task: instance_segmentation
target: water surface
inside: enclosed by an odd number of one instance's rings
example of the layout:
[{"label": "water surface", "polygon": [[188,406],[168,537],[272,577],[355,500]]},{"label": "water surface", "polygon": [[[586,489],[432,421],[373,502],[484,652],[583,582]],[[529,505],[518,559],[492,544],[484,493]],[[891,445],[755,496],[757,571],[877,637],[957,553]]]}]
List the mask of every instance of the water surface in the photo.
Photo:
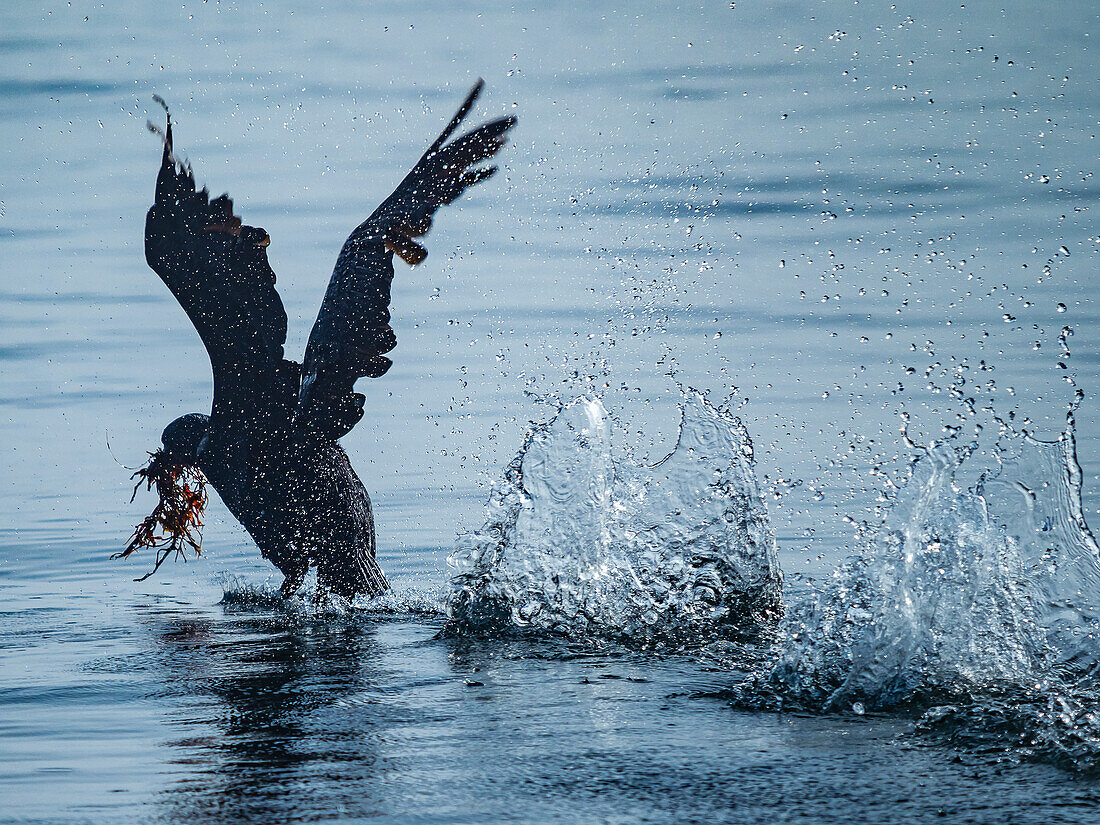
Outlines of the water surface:
[{"label": "water surface", "polygon": [[341,240],[395,186],[479,75],[489,84],[478,116],[516,111],[521,122],[498,177],[438,218],[424,266],[400,270],[394,284],[395,368],[368,387],[367,417],[343,442],[374,498],[382,564],[409,607],[437,605],[454,536],[481,524],[487,491],[519,447],[529,421],[551,418],[555,400],[599,393],[634,451],[656,462],[674,443],[681,383],[733,402],[750,433],[790,596],[807,592],[856,546],[857,524],[876,517],[887,479],[902,479],[913,455],[900,430],[924,445],[971,421],[969,400],[1048,439],[1061,432],[1075,382],[1086,394],[1076,420],[1086,518],[1100,519],[1096,198],[1096,11],[1093,4],[828,3],[650,5],[643,11],[596,3],[491,11],[476,6],[331,3],[307,11],[279,1],[261,6],[7,3],[0,12],[0,585],[0,786],[9,822],[368,820],[403,822],[886,821],[1093,822],[1099,792],[1092,780],[1006,755],[927,744],[901,714],[827,716],[746,712],[717,697],[747,675],[710,651],[670,655],[547,637],[437,639],[442,620],[432,609],[336,619],[261,606],[221,605],[227,574],[260,585],[271,572],[219,502],[210,508],[205,558],[133,584],[144,568],[108,562],[150,502],[129,504],[128,476],[173,417],[209,405],[209,368],[195,332],[143,259],[141,234],[160,149],[144,128],[157,92],[173,105],[179,147],[213,191],[229,190],[245,220],[264,226],[291,326],[287,352],[301,352]]}]

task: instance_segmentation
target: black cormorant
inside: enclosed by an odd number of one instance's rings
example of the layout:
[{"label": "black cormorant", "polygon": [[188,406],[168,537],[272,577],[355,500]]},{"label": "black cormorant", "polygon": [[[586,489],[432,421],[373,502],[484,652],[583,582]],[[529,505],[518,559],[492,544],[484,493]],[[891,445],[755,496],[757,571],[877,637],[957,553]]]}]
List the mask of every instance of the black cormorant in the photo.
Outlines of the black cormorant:
[{"label": "black cormorant", "polygon": [[445,129],[392,194],[349,236],[339,255],[301,364],[283,357],[288,322],[267,257],[268,233],[241,223],[227,194],[211,199],[205,189],[197,191],[192,170],[174,156],[171,117],[163,134],[164,152],[145,232],[146,259],[183,307],[200,336],[212,362],[214,391],[211,415],[193,413],[174,420],[162,433],[163,447],[137,475],[160,493],[158,508],[136,531],[122,557],[144,546],[157,549],[156,566],[189,543],[198,550],[193,532],[205,502],[203,484],[208,480],[266,557],[284,574],[283,596],[296,592],[311,565],[317,568],[319,587],[347,598],[381,593],[389,587],[375,559],[375,535],[370,498],[338,442],[362,418],[365,396],[353,390],[358,377],[380,378],[393,363],[385,355],[397,345],[388,309],[395,254],[412,266],[421,263],[428,253],[415,239],[427,233],[436,210],[494,173],[496,167],[479,165],[502,148],[516,117],[499,118],[450,140],[483,88],[479,79]]}]

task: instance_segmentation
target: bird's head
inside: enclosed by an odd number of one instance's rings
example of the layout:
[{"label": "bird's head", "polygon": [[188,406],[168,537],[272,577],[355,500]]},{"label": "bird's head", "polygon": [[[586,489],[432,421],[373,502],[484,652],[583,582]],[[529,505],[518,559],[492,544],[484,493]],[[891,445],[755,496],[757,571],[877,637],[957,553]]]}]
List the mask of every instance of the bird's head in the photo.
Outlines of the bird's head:
[{"label": "bird's head", "polygon": [[176,419],[164,429],[161,439],[165,452],[180,463],[191,464],[196,464],[200,445],[208,432],[209,424],[209,416],[198,413],[191,413]]}]

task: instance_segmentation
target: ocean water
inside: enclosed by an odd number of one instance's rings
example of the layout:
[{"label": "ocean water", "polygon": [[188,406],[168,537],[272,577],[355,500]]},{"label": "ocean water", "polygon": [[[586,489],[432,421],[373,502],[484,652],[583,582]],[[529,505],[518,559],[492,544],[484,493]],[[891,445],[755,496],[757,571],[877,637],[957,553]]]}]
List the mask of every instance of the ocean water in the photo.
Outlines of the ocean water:
[{"label": "ocean water", "polygon": [[[1099,803],[1096,546],[1087,522],[1100,523],[1100,320],[1097,310],[1097,10],[1093,3],[844,2],[614,6],[603,2],[489,9],[465,3],[429,4],[38,4],[13,1],[0,6],[0,799],[0,821],[45,823],[306,821],[459,822],[1095,822]],[[343,237],[392,190],[480,75],[488,84],[477,117],[516,113],[521,120],[496,178],[438,216],[424,264],[394,279],[394,369],[369,383],[366,418],[343,442],[374,500],[381,559],[396,595],[349,612],[273,602],[277,578],[219,502],[210,504],[202,559],[168,565],[140,584],[144,561],[109,562],[151,505],[128,480],[172,418],[209,407],[209,364],[185,316],[144,261],[141,236],[160,151],[144,124],[170,102],[180,151],[214,192],[229,191],[246,221],[265,227],[291,326],[287,353],[301,353]],[[750,637],[735,633],[748,570],[759,600],[783,599]],[[472,602],[495,621],[444,630]]]}]

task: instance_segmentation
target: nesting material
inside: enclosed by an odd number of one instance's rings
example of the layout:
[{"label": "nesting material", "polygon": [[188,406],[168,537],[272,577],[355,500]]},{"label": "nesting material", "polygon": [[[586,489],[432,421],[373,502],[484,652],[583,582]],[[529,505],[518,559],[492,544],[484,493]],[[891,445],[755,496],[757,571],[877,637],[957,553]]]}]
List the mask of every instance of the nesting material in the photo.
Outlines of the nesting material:
[{"label": "nesting material", "polygon": [[156,489],[160,500],[153,512],[136,527],[126,548],[121,552],[113,555],[111,559],[126,558],[138,550],[147,548],[155,551],[156,559],[152,570],[134,581],[143,581],[153,575],[168,558],[174,555],[185,560],[187,548],[192,549],[197,557],[201,554],[203,515],[207,503],[206,478],[198,467],[181,461],[162,449],[150,454],[150,459],[146,466],[136,471],[132,477],[138,479],[131,498],[131,503],[144,482],[147,490]]}]

